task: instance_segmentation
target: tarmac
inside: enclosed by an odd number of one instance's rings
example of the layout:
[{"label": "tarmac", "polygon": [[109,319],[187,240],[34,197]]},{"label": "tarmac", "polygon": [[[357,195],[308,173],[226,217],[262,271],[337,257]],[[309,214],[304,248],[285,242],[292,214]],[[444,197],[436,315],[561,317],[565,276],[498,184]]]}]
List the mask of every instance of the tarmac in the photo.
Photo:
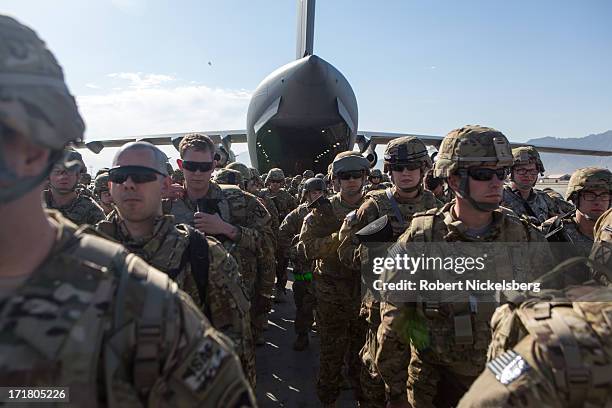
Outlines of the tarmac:
[{"label": "tarmac", "polygon": [[[256,353],[257,377],[257,386],[256,393],[258,405],[264,408],[288,407],[293,408],[308,408],[321,406],[316,393],[316,382],[319,366],[319,337],[315,330],[311,330],[309,347],[303,351],[295,351],[292,347],[296,337],[294,329],[295,307],[293,300],[292,281],[287,284],[286,303],[274,303],[268,319],[269,327],[265,333],[266,343],[262,346],[258,346]],[[344,390],[337,402],[337,407],[342,408],[357,407],[356,403],[352,396],[351,390]]]}]

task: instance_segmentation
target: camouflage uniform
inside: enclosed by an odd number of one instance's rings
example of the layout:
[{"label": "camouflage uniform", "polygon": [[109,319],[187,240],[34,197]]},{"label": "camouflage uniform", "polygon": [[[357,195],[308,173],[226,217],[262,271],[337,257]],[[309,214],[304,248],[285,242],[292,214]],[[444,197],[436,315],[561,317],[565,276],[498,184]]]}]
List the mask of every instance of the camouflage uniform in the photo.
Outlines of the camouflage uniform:
[{"label": "camouflage uniform", "polygon": [[[558,216],[546,221],[541,228],[549,241],[554,242],[569,243],[569,245],[565,244],[553,244],[552,248],[558,262],[577,256],[587,257],[591,251],[593,243],[593,239],[589,236],[584,234],[579,230],[575,215],[575,211],[573,213],[565,217]],[[599,189],[603,189],[612,192],[612,174],[608,169],[592,167],[587,167],[575,171],[570,179],[566,192],[566,199],[577,207],[579,206],[580,196],[581,192]],[[590,216],[583,214],[584,218]]]},{"label": "camouflage uniform", "polygon": [[[255,406],[254,398],[227,337],[214,330],[185,293],[179,290],[174,282],[119,245],[83,232],[56,211],[48,211],[45,216],[56,234],[52,247],[40,265],[20,282],[0,290],[0,382],[4,386],[69,387],[71,406],[204,406],[227,407]],[[62,71],[52,54],[34,32],[9,17],[0,16],[0,85],[3,95],[0,105],[1,125],[20,131],[16,136],[45,149],[51,154],[48,168],[35,177],[21,178],[15,176],[0,189],[0,203],[15,202],[41,183],[47,177],[54,162],[60,159],[63,146],[68,142],[82,140],[84,126],[73,98],[65,86]],[[0,147],[5,145],[4,133],[0,131]],[[0,164],[4,165],[4,157],[0,151]]]},{"label": "camouflage uniform", "polygon": [[530,407],[534,406],[559,407],[606,407],[612,405],[612,324],[610,317],[612,297],[612,289],[595,285],[572,286],[562,291],[550,291],[541,293],[536,297],[504,305],[495,312],[492,321],[493,338],[490,346],[487,367],[460,401],[459,407]]},{"label": "camouflage uniform", "polygon": [[110,218],[97,224],[95,229],[125,246],[129,251],[137,255],[157,269],[167,274],[178,284],[179,288],[186,292],[202,310],[215,328],[229,337],[234,343],[244,368],[252,385],[255,386],[255,364],[254,347],[251,334],[249,312],[249,302],[241,284],[241,279],[236,262],[215,238],[202,236],[208,245],[208,281],[206,287],[206,299],[201,299],[194,276],[193,266],[193,254],[190,249],[191,235],[200,233],[184,224],[174,225],[174,217],[169,215],[161,216],[156,220],[152,236],[137,238],[131,236],[119,214],[115,211]]},{"label": "camouflage uniform", "polygon": [[[368,177],[369,183],[364,186],[363,190],[364,194],[372,191],[379,190],[383,190],[389,187],[388,183],[382,182],[382,172],[378,169],[372,169]],[[375,184],[372,182],[372,178],[380,178],[379,182]]]},{"label": "camouflage uniform", "polygon": [[518,190],[514,190],[509,186],[504,186],[502,206],[512,210],[516,215],[526,217],[535,225],[539,225],[550,218],[559,215],[563,215],[569,212],[573,211],[573,206],[565,201],[551,198],[551,196],[539,190],[533,189],[527,199],[523,199]]},{"label": "camouflage uniform", "polygon": [[605,268],[605,276],[598,278],[605,285],[612,286],[612,209],[610,209],[601,216],[600,216],[594,228],[595,234],[593,247],[589,258]]},{"label": "camouflage uniform", "polygon": [[98,201],[98,205],[103,209],[105,215],[107,215],[114,210],[114,206],[112,203],[108,206],[104,204],[101,200],[101,193],[106,191],[107,192],[109,191],[108,186],[109,178],[108,171],[100,174],[95,178],[94,184],[94,188],[93,192],[94,196]]},{"label": "camouflage uniform", "polygon": [[[360,246],[356,233],[369,224],[385,215],[389,216],[392,232],[389,242],[394,242],[405,230],[415,213],[441,207],[441,203],[437,200],[431,192],[423,190],[422,183],[418,183],[417,197],[402,200],[397,194],[397,187],[393,187],[386,190],[372,191],[366,194],[364,203],[360,206],[352,222],[345,220],[339,234],[340,243],[338,251],[341,262],[348,267],[360,271],[361,263],[359,258]],[[384,407],[385,395],[385,385],[378,371],[374,362],[378,346],[377,339],[377,331],[380,324],[380,303],[369,297],[362,301],[360,315],[365,318],[368,324],[368,331],[366,335],[366,342],[361,350],[360,355],[364,365],[361,374],[361,383],[363,395],[362,407]],[[425,144],[415,137],[403,137],[391,141],[387,146],[385,153],[385,164],[404,164],[416,162],[421,164],[421,176],[432,166]],[[406,360],[402,370],[406,371],[408,366],[408,360]],[[407,148],[400,151],[399,146]]]},{"label": "camouflage uniform", "polygon": [[[276,263],[275,253],[276,245],[276,236],[275,234],[279,227],[278,212],[274,204],[270,198],[257,191],[255,195],[271,216],[270,221],[270,225],[272,233],[266,235],[260,246],[260,250],[257,257],[257,276],[263,277],[260,282],[254,289],[255,293],[261,292],[260,285],[264,283],[263,290],[266,291],[264,296],[258,296],[255,303],[251,305],[251,319],[253,335],[259,345],[264,343],[263,333],[264,327],[267,323],[267,317],[271,307],[271,292],[275,277]],[[245,191],[248,181],[257,175],[243,164],[235,161],[227,166],[228,169],[239,171],[244,182],[241,186]]]},{"label": "camouflage uniform", "polygon": [[292,261],[294,278],[292,289],[296,308],[295,327],[295,331],[298,337],[303,336],[307,338],[308,333],[314,322],[313,313],[316,302],[312,285],[314,262],[306,260],[302,250],[295,241],[295,237],[300,235],[304,219],[310,211],[310,210],[305,202],[289,213],[280,226],[278,235],[280,250],[284,253],[285,257]]},{"label": "camouflage uniform", "polygon": [[59,207],[54,204],[52,198],[51,190],[45,190],[43,193],[43,204],[48,209],[55,209],[62,213],[62,215],[77,225],[89,224],[94,225],[105,218],[104,210],[91,198],[89,194],[85,194],[81,192],[77,192],[77,196],[71,203],[66,206]]},{"label": "camouflage uniform", "polygon": [[[381,324],[378,331],[379,345],[375,362],[380,373],[389,388],[391,401],[406,399],[406,382],[408,381],[408,400],[414,406],[439,406],[454,405],[484,367],[487,347],[490,339],[489,322],[492,312],[491,303],[478,302],[477,309],[464,302],[443,303],[436,307],[424,298],[423,302],[403,303],[382,302],[381,307]],[[415,214],[409,227],[399,239],[395,249],[406,254],[409,242],[545,242],[543,236],[527,222],[516,217],[512,213],[493,204],[475,201],[470,194],[467,173],[458,173],[463,169],[483,163],[493,163],[499,168],[509,166],[511,162],[509,143],[503,134],[493,129],[476,126],[467,126],[450,132],[443,140],[435,167],[436,176],[446,178],[453,174],[460,174],[461,196],[478,210],[492,213],[492,222],[486,230],[473,234],[453,213],[454,201],[441,208]],[[550,253],[527,258],[521,251],[495,253],[496,276],[500,278],[511,278],[526,271],[547,271],[550,267]],[[426,347],[410,345],[415,339],[408,338],[409,328],[414,320],[415,315],[428,332]],[[521,281],[529,281],[536,276],[522,276]],[[468,340],[459,337],[459,333],[467,333]],[[404,369],[406,361],[410,361],[408,372]],[[471,323],[467,325],[465,321],[466,315]]]},{"label": "camouflage uniform", "polygon": [[[345,266],[340,262],[337,252],[340,243],[338,232],[345,218],[353,219],[364,198],[352,205],[344,201],[339,192],[329,199],[331,206],[324,209],[316,208],[305,218],[300,237],[304,247],[306,258],[310,260],[316,260],[314,279],[317,308],[317,322],[320,335],[320,368],[317,386],[317,393],[321,403],[332,404],[339,395],[342,376],[342,366],[347,354],[348,375],[353,387],[353,391],[357,400],[361,400],[360,372],[361,368],[359,352],[365,341],[365,322],[359,318],[360,300],[360,277],[358,272]],[[335,176],[339,171],[360,170],[367,171],[369,164],[364,157],[354,152],[344,152],[337,155],[333,163]]]},{"label": "camouflage uniform", "polygon": [[[270,297],[274,280],[267,274],[258,273],[257,263],[252,261],[261,254],[262,243],[270,236],[271,232],[269,224],[270,216],[265,208],[256,197],[249,193],[242,191],[239,187],[231,185],[220,185],[211,180],[208,192],[204,200],[197,200],[201,203],[200,211],[205,212],[218,213],[223,220],[239,228],[239,235],[236,241],[232,241],[223,236],[215,237],[221,241],[226,249],[236,260],[240,267],[244,284],[252,304],[256,303],[256,296]],[[199,204],[186,197],[173,201],[164,201],[164,212],[175,216],[175,223],[185,223],[193,226],[194,216]],[[255,287],[260,289],[255,293]]]},{"label": "camouflage uniform", "polygon": [[[278,211],[279,219],[281,223],[290,212],[297,207],[297,201],[288,191],[282,188],[276,193],[272,192],[269,188],[265,188],[261,192],[262,195],[270,198],[273,202]],[[280,290],[284,293],[287,280],[287,272],[288,260],[283,254],[277,246],[276,259],[277,259],[276,272],[276,284],[277,294]],[[275,168],[270,170],[266,179],[266,186],[271,180],[280,181],[284,181],[284,175],[281,169]]]},{"label": "camouflage uniform", "polygon": [[[553,216],[566,214],[574,210],[574,207],[569,203],[554,197],[542,191],[534,189],[533,186],[527,199],[523,199],[518,189],[514,189],[509,186],[505,186],[503,193],[503,197],[502,206],[509,208],[513,211],[520,217],[525,216],[535,225],[540,225],[545,221]],[[531,163],[536,163],[536,168],[540,174],[544,174],[545,169],[536,148],[529,146],[512,149],[513,161],[513,167]]]}]

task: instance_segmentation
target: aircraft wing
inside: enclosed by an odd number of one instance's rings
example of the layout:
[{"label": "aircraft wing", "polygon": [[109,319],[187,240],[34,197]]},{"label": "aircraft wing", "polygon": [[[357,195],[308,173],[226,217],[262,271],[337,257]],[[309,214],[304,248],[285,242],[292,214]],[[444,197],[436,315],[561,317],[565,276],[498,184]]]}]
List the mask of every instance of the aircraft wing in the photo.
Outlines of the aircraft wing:
[{"label": "aircraft wing", "polygon": [[224,145],[229,149],[232,143],[247,143],[246,130],[218,130],[216,131],[205,131],[178,133],[143,135],[133,137],[101,140],[75,143],[74,146],[78,148],[87,148],[96,154],[101,152],[106,147],[119,147],[126,143],[136,141],[147,141],[155,145],[173,145],[177,148],[183,136],[190,133],[201,133],[207,135],[216,143],[220,143]]},{"label": "aircraft wing", "polygon": [[[372,149],[376,145],[383,145],[396,138],[407,136],[415,136],[422,140],[427,145],[433,146],[438,149],[443,138],[442,136],[421,135],[417,134],[405,133],[371,132],[373,131],[358,131],[356,142],[363,153],[368,148]],[[525,143],[510,142],[512,148],[524,146],[533,146],[541,153],[552,153],[595,156],[612,156],[612,151],[590,150],[592,149],[570,148],[537,145]]]}]

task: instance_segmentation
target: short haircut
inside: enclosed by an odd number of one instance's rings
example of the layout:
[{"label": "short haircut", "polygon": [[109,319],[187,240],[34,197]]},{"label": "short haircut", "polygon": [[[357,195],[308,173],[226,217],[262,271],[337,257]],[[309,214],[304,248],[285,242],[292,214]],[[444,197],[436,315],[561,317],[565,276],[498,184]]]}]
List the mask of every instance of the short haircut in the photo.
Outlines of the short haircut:
[{"label": "short haircut", "polygon": [[214,155],[216,153],[216,149],[215,145],[211,139],[206,135],[198,133],[192,133],[184,136],[180,142],[179,146],[179,150],[181,158],[184,158],[185,153],[188,149],[192,149],[196,151],[206,152],[210,152]]},{"label": "short haircut", "polygon": [[168,169],[167,165],[168,161],[166,154],[157,147],[149,142],[143,141],[138,141],[134,142],[130,142],[123,145],[116,154],[113,160],[113,167],[116,166],[118,160],[121,154],[126,151],[138,149],[143,150],[149,150],[152,154],[154,162],[153,167],[161,173],[167,176],[168,174]]}]

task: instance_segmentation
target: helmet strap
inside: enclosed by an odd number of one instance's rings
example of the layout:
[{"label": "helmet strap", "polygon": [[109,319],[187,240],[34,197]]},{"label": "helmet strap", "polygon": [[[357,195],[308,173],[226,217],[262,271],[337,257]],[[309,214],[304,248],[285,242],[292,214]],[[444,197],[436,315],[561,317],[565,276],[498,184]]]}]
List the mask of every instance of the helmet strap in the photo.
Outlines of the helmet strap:
[{"label": "helmet strap", "polygon": [[63,151],[61,150],[52,151],[45,169],[39,174],[35,176],[20,178],[8,167],[4,159],[3,144],[0,142],[0,180],[4,180],[10,182],[11,186],[7,186],[0,188],[0,205],[9,203],[20,198],[39,185],[46,179],[47,179],[54,165],[63,155]]},{"label": "helmet strap", "polygon": [[469,176],[466,169],[461,169],[457,172],[460,177],[459,191],[458,189],[457,193],[460,197],[466,200],[477,210],[483,212],[490,212],[495,210],[499,207],[500,203],[488,203],[478,202],[471,197],[469,189]]}]

